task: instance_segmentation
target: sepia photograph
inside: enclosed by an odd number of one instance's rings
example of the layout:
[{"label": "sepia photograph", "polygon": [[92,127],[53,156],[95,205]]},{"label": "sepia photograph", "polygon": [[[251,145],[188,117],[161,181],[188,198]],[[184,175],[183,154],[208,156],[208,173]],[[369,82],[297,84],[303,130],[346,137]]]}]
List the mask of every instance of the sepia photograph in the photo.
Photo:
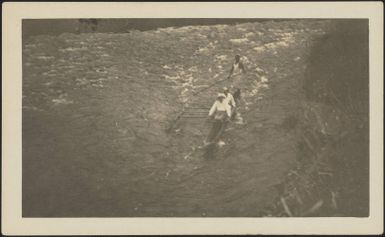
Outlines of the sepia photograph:
[{"label": "sepia photograph", "polygon": [[369,216],[369,169],[368,20],[346,19],[230,19],[96,19],[30,20],[26,19],[22,21],[23,37],[23,99],[22,103],[23,153],[23,217],[117,217],[124,216],[205,217],[318,216]]},{"label": "sepia photograph", "polygon": [[371,164],[370,141],[370,65],[370,18],[354,17],[345,18],[333,17],[258,17],[253,17],[77,17],[55,18],[23,17],[20,22],[21,75],[21,218],[177,218],[279,218],[352,217],[367,218],[371,216],[370,187]]}]

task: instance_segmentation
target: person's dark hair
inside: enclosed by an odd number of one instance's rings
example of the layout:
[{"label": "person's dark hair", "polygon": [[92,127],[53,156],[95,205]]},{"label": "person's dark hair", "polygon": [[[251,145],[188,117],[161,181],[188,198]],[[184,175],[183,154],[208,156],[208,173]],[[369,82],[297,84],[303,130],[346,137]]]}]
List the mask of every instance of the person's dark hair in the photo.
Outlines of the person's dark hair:
[{"label": "person's dark hair", "polygon": [[238,61],[240,60],[240,55],[236,54],[238,55],[235,55],[235,60]]}]

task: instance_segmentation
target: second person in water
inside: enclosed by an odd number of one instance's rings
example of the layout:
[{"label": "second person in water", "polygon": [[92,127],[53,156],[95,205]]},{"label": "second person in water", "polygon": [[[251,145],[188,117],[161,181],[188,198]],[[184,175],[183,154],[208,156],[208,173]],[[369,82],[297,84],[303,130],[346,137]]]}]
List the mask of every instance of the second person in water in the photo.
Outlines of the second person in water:
[{"label": "second person in water", "polygon": [[244,75],[246,72],[245,66],[244,65],[241,59],[240,55],[237,55],[236,54],[234,63],[233,63],[227,79],[231,79],[232,88],[236,89],[235,90],[234,95],[234,99],[238,101],[239,101],[241,96],[241,92],[240,88],[243,80],[244,80]]},{"label": "second person in water", "polygon": [[231,114],[230,118],[232,118],[235,112],[236,104],[236,103],[232,94],[230,93],[228,88],[226,87],[224,87],[223,90],[223,94],[226,96],[224,100],[229,106],[231,111]]}]

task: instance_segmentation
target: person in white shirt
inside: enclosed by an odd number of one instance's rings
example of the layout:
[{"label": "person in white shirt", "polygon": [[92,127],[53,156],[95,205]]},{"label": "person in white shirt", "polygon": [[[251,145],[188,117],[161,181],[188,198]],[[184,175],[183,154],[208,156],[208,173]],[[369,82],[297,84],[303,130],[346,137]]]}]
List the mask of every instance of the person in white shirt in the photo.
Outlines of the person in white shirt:
[{"label": "person in white shirt", "polygon": [[228,102],[225,101],[226,96],[222,93],[219,93],[216,100],[212,106],[209,112],[209,116],[210,118],[214,117],[214,122],[210,131],[205,141],[205,144],[212,144],[218,142],[220,138],[220,136],[223,131],[227,121],[230,119],[231,115],[231,108],[228,103]]},{"label": "person in white shirt", "polygon": [[226,95],[222,93],[219,93],[216,100],[212,106],[209,112],[209,117],[211,117],[214,115],[215,115],[214,119],[219,119],[221,120],[225,118],[227,116],[225,116],[226,114],[229,118],[231,115],[231,108],[229,105],[228,101],[224,100],[226,99]]}]

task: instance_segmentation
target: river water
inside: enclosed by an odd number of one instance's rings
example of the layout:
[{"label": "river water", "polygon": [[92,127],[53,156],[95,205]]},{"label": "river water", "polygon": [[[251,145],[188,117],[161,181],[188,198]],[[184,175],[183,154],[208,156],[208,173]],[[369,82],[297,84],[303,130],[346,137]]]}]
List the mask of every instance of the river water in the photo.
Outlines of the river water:
[{"label": "river water", "polygon": [[[31,36],[23,42],[23,216],[91,217],[102,216],[260,216],[260,210],[278,196],[276,187],[295,164],[296,154],[296,131],[281,127],[285,118],[295,115],[299,111],[300,85],[306,65],[306,58],[313,41],[325,33],[328,21],[249,23],[238,25],[189,26],[178,28],[166,28],[148,31],[116,34],[98,33],[75,34],[69,33],[52,36]],[[231,80],[215,84],[226,77],[235,53],[240,53],[248,70],[242,85],[243,98],[239,110],[245,123],[229,125],[222,139],[225,145],[216,149],[212,157],[204,158],[199,148],[211,125],[204,117],[179,120],[170,132],[165,132],[170,123],[184,108],[194,105],[208,109],[214,101],[215,95],[224,86],[231,86]],[[202,90],[214,82],[215,86]]]}]

